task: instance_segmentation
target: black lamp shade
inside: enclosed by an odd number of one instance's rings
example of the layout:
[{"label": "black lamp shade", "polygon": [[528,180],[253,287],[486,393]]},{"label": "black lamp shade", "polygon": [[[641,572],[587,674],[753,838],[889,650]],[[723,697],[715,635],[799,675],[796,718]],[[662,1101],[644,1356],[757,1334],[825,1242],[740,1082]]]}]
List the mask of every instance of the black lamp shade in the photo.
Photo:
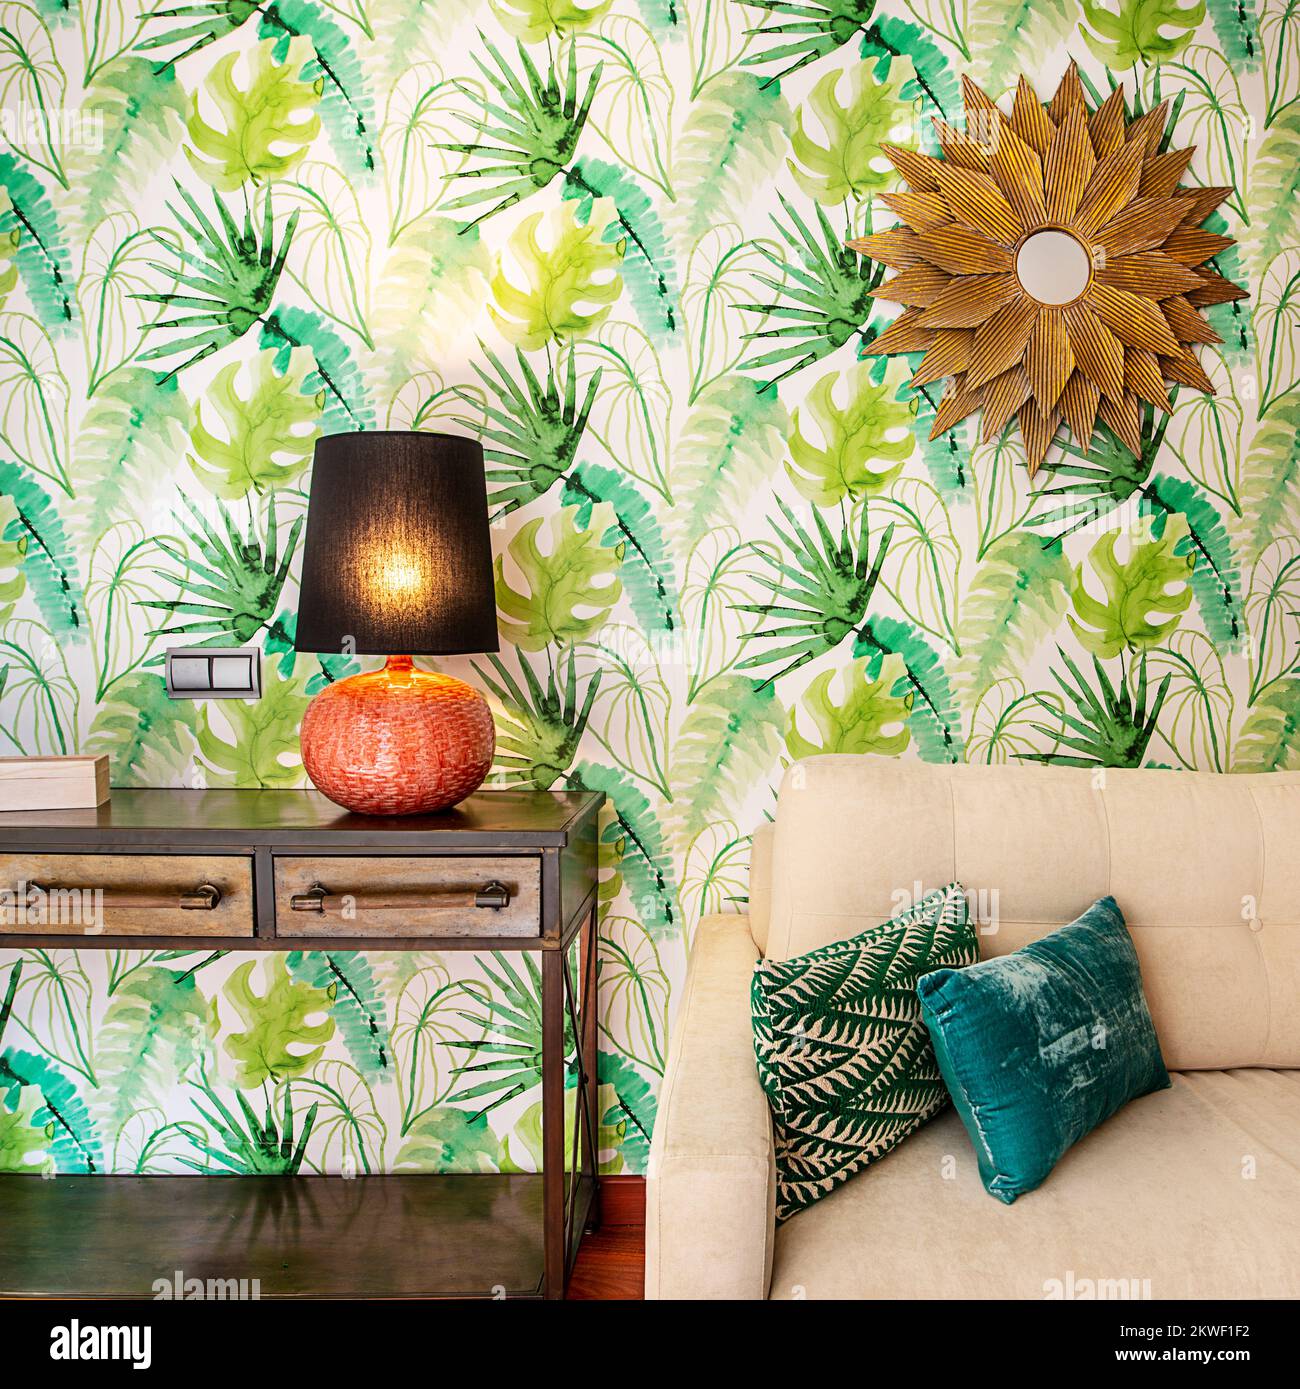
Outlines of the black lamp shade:
[{"label": "black lamp shade", "polygon": [[498,650],[492,562],[482,447],[470,438],[422,432],[372,431],[324,436],[316,442],[305,539],[295,648],[300,651],[392,655],[475,653]]}]

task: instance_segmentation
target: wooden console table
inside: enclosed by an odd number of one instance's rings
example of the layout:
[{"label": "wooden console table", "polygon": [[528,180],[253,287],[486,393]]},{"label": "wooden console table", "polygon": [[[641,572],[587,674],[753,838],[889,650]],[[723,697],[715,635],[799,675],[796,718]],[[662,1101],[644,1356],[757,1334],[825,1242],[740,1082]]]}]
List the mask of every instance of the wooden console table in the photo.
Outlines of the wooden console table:
[{"label": "wooden console table", "polygon": [[[351,815],[311,790],[118,790],[98,809],[0,813],[0,888],[34,883],[46,892],[53,920],[0,923],[0,948],[531,951],[541,954],[543,1165],[542,1173],[343,1177],[13,1176],[0,1177],[0,1296],[153,1297],[153,1283],[181,1268],[188,1279],[258,1279],[262,1297],[562,1296],[584,1228],[597,1220],[596,903],[600,793],[488,791],[438,815],[384,819]],[[565,1017],[571,1025],[580,1080],[572,1150],[565,1152]],[[102,891],[99,930],[88,924],[58,890]],[[579,981],[569,965],[576,940]]]}]

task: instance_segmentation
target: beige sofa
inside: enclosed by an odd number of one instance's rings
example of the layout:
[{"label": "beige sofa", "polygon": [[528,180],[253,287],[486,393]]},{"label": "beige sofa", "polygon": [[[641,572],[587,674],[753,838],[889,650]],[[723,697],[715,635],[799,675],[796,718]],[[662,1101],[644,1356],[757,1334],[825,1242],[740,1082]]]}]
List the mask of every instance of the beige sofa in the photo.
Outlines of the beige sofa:
[{"label": "beige sofa", "polygon": [[[967,766],[946,767],[831,755],[795,764],[784,777],[775,824],[755,837],[748,915],[715,915],[700,924],[676,1021],[649,1164],[646,1289],[657,1298],[1298,1297],[1300,1286],[1300,774],[1224,776],[1175,772]],[[759,954],[781,959],[854,934],[895,914],[920,885],[925,892],[957,878],[966,886],[985,920],[982,953],[1002,955],[1072,919],[1100,895],[1114,894],[1130,926],[1173,1087],[1135,1101],[1068,1152],[1042,1187],[1007,1206],[984,1193],[966,1134],[951,1107],[875,1165],[777,1229],[774,1223],[773,1143],[768,1107],[755,1073],[749,1011],[749,980]]]}]

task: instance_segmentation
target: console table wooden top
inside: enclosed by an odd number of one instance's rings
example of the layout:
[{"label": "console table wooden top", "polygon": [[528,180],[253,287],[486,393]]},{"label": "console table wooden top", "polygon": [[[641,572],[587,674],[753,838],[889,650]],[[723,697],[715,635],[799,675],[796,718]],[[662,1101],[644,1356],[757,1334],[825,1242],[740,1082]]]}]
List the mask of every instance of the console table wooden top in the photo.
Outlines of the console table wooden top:
[{"label": "console table wooden top", "polygon": [[232,789],[119,789],[96,808],[0,812],[0,843],[23,844],[184,845],[332,843],[364,848],[467,847],[479,841],[498,847],[561,847],[604,798],[601,792],[489,790],[476,793],[452,809],[432,815],[373,817],[348,813],[315,790]]}]

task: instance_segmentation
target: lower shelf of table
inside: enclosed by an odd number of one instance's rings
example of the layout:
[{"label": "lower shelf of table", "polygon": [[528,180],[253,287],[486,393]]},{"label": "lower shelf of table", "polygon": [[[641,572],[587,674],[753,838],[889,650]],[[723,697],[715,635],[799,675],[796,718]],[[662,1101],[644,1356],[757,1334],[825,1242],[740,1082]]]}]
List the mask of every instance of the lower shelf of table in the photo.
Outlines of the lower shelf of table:
[{"label": "lower shelf of table", "polygon": [[[248,1295],[255,1280],[260,1298],[537,1297],[543,1292],[543,1180],[540,1173],[339,1177],[62,1176],[49,1181],[29,1176],[0,1177],[0,1296],[57,1296],[87,1298],[155,1298],[161,1283],[231,1295]],[[576,1246],[593,1200],[594,1182],[581,1180],[574,1225]]]}]

